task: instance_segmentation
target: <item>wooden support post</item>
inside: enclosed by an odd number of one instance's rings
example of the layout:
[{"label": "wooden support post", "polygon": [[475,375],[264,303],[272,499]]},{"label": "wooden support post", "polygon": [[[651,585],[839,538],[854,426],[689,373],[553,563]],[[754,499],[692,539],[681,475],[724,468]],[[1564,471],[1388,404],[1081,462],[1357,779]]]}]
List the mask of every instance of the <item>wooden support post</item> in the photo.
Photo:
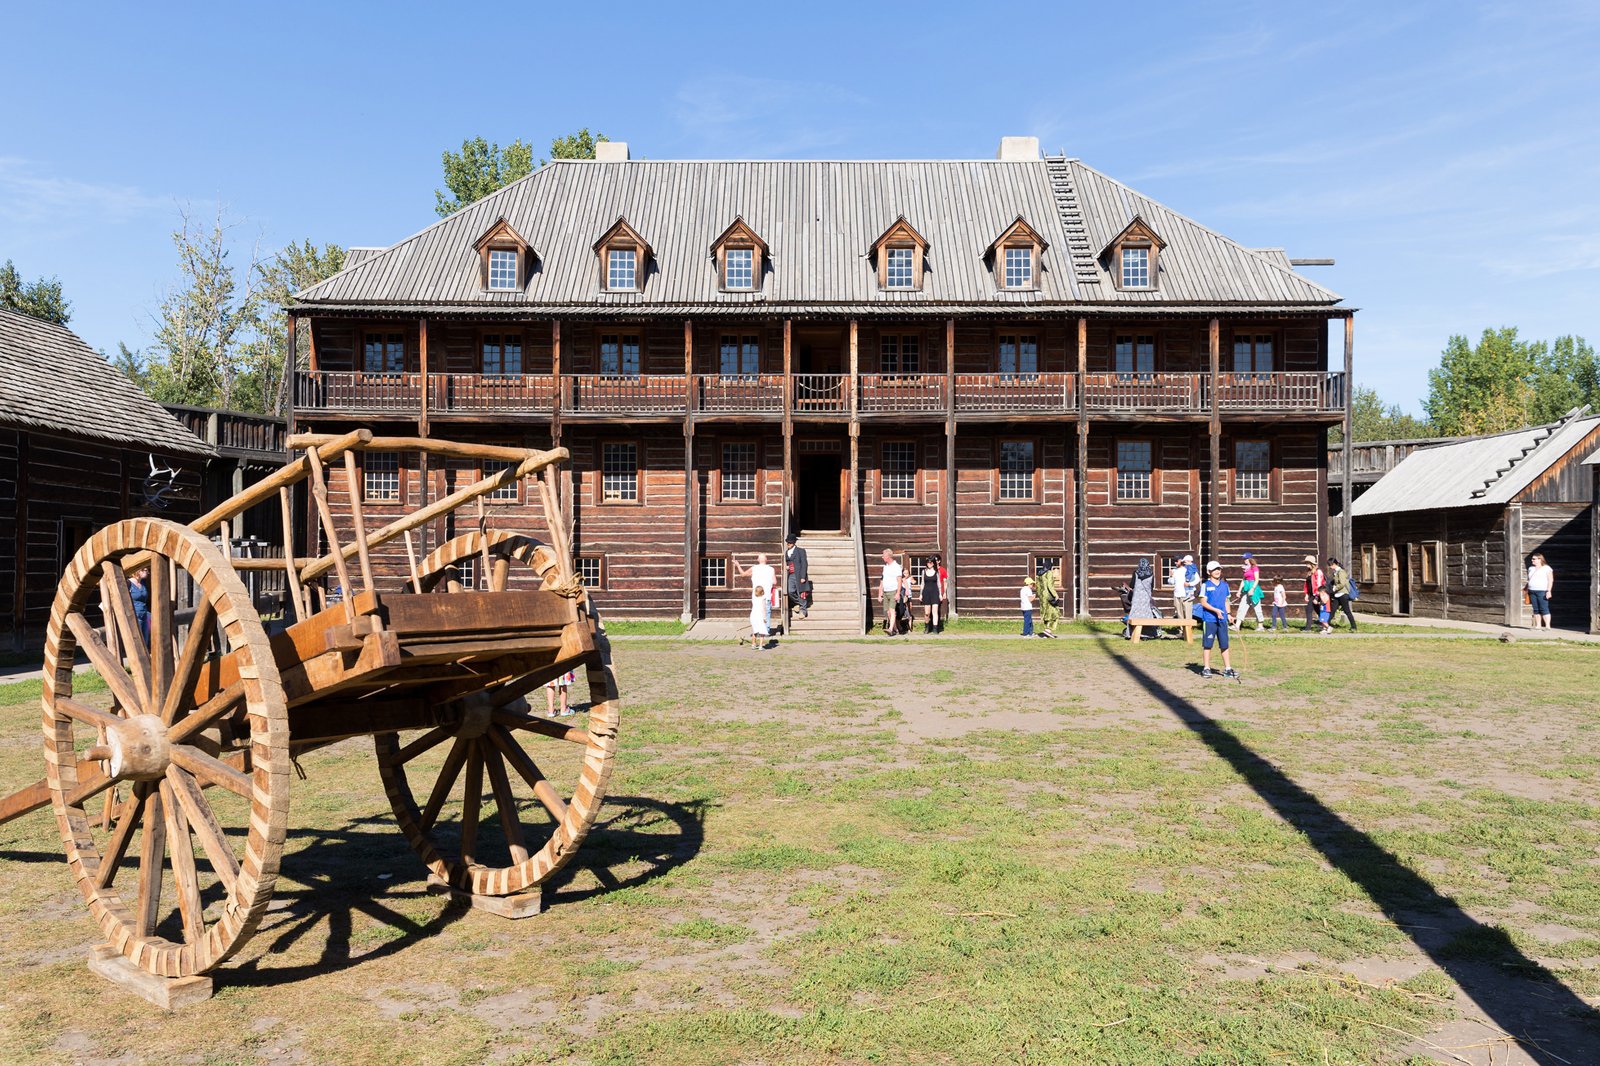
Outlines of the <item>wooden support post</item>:
[{"label": "wooden support post", "polygon": [[1209,540],[1202,553],[1209,559],[1220,558],[1221,549],[1218,526],[1221,489],[1221,429],[1219,399],[1220,371],[1220,320],[1212,317],[1209,324],[1210,404],[1209,433],[1210,470],[1207,518]]},{"label": "wooden support post", "polygon": [[[313,501],[327,539],[341,587],[348,620],[353,622],[355,617],[353,601],[354,591],[350,585],[344,554],[337,535],[318,449],[312,448],[306,452],[310,464]],[[224,545],[228,543],[224,532]]]},{"label": "wooden support post", "polygon": [[946,396],[945,461],[944,479],[941,496],[945,541],[942,548],[948,577],[949,613],[952,618],[958,617],[957,604],[957,559],[956,464],[955,460],[956,440],[955,333],[955,318],[947,318],[945,325],[945,392]]},{"label": "wooden support post", "polygon": [[298,368],[297,347],[297,316],[291,314],[286,316],[286,347],[278,400],[277,413],[286,415],[288,432],[292,434],[295,430],[295,415],[297,391],[295,385]]},{"label": "wooden support post", "polygon": [[1075,466],[1074,514],[1076,531],[1074,557],[1076,567],[1075,584],[1078,617],[1087,617],[1090,582],[1087,498],[1089,420],[1086,406],[1083,402],[1084,384],[1086,377],[1088,319],[1080,316],[1077,323],[1077,391],[1078,403]]},{"label": "wooden support post", "polygon": [[14,556],[14,584],[12,592],[12,604],[13,650],[21,651],[26,642],[26,577],[29,559],[28,550],[29,508],[30,436],[29,432],[19,432],[17,438]]},{"label": "wooden support post", "polygon": [[419,322],[420,395],[420,407],[418,424],[420,437],[428,437],[430,432],[429,412],[430,402],[430,370],[428,332],[428,319],[424,317]]},{"label": "wooden support post", "polygon": [[562,333],[560,320],[552,320],[552,403],[551,428],[552,448],[560,447],[562,432]]},{"label": "wooden support post", "polygon": [[693,360],[694,332],[692,319],[684,319],[684,364],[686,399],[684,425],[684,511],[685,517],[682,622],[687,624],[693,620],[695,607],[694,599],[698,586],[698,569],[696,554],[698,542],[697,495],[695,483],[694,396]]},{"label": "wooden support post", "polygon": [[851,318],[849,326],[849,415],[852,425],[856,424],[858,419],[859,371],[858,320]]},{"label": "wooden support post", "polygon": [[1519,503],[1507,504],[1504,518],[1505,532],[1505,558],[1504,563],[1505,603],[1504,614],[1505,624],[1509,626],[1521,626],[1526,622],[1522,595],[1525,567],[1523,535],[1523,505]]},{"label": "wooden support post", "polygon": [[356,458],[354,451],[348,451],[343,455],[347,491],[364,591],[375,592],[375,586],[364,517],[364,486],[358,477]]},{"label": "wooden support post", "polygon": [[784,535],[792,531],[798,533],[798,529],[791,530],[795,505],[794,492],[793,431],[792,324],[792,320],[785,318],[783,325],[783,379],[782,383],[783,393],[782,434],[783,440],[783,500],[780,524]]},{"label": "wooden support post", "polygon": [[1340,526],[1342,534],[1341,560],[1347,567],[1351,566],[1355,549],[1353,541],[1352,480],[1353,451],[1352,444],[1353,420],[1353,315],[1344,318],[1344,405],[1342,435],[1344,443],[1343,454],[1343,469],[1341,473],[1341,506]]},{"label": "wooden support post", "polygon": [[280,504],[282,516],[284,558],[286,574],[286,585],[297,621],[302,621],[309,616],[295,562],[291,493],[288,486],[279,488]]}]

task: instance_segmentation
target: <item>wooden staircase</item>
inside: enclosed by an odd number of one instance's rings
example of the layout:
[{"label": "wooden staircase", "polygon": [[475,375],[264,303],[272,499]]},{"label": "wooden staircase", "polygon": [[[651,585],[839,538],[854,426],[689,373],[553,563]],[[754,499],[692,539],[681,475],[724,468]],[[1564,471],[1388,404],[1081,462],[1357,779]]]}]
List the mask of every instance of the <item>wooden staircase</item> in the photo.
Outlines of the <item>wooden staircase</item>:
[{"label": "wooden staircase", "polygon": [[813,604],[808,617],[802,617],[797,609],[792,614],[792,632],[798,635],[861,636],[865,629],[861,589],[858,583],[858,550],[851,535],[834,532],[802,531],[798,536],[797,544],[807,552],[810,579],[813,585]]}]

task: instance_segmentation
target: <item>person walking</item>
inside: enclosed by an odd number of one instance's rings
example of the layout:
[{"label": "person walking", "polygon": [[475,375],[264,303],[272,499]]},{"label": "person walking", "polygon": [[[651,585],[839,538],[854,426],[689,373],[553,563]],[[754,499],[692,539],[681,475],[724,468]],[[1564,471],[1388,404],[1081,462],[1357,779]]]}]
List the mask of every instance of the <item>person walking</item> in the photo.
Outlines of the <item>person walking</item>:
[{"label": "person walking", "polygon": [[[757,553],[755,564],[748,568],[742,567],[736,555],[732,559],[736,575],[742,577],[747,575],[751,577],[752,589],[760,588],[765,602],[764,621],[760,629],[763,638],[770,636],[772,611],[777,599],[778,589],[776,570],[770,563],[766,553]],[[753,633],[756,627],[752,622]]]},{"label": "person walking", "polygon": [[925,562],[920,574],[920,600],[924,610],[925,634],[940,632],[940,605],[942,600],[938,561],[936,557],[930,557]]},{"label": "person walking", "polygon": [[1306,574],[1304,580],[1305,608],[1305,623],[1302,630],[1310,632],[1315,626],[1320,626],[1319,614],[1323,590],[1325,586],[1325,579],[1314,556],[1308,554],[1303,560],[1306,567]]},{"label": "person walking", "polygon": [[1034,611],[1037,601],[1037,596],[1035,592],[1035,578],[1027,577],[1019,590],[1019,602],[1022,618],[1022,637],[1034,637]]},{"label": "person walking", "polygon": [[938,566],[939,583],[941,599],[941,614],[940,633],[944,624],[950,619],[950,607],[951,593],[948,569],[940,560]]},{"label": "person walking", "polygon": [[575,671],[568,671],[546,683],[545,689],[547,697],[547,716],[551,718],[558,717],[557,700],[559,696],[559,717],[567,717],[574,713],[571,709],[569,700],[571,687],[575,684]]},{"label": "person walking", "polygon": [[1199,582],[1199,575],[1192,555],[1186,554],[1174,564],[1170,574],[1174,614],[1178,619],[1192,616],[1194,594]]},{"label": "person walking", "polygon": [[1061,575],[1059,567],[1054,567],[1041,574],[1037,580],[1036,589],[1038,595],[1041,626],[1039,636],[1046,638],[1055,639],[1054,627],[1060,622],[1060,589]]},{"label": "person walking", "polygon": [[771,602],[768,588],[756,583],[752,589],[750,623],[752,631],[752,645],[756,651],[767,649],[770,639]]},{"label": "person walking", "polygon": [[1351,605],[1353,589],[1351,575],[1339,562],[1336,557],[1329,556],[1327,562],[1334,614],[1342,610],[1348,622],[1350,631],[1355,633],[1357,626]]},{"label": "person walking", "polygon": [[1257,632],[1265,627],[1261,604],[1264,597],[1260,581],[1260,570],[1251,552],[1246,551],[1242,556],[1242,575],[1236,616],[1233,623],[1233,631],[1240,631],[1244,620],[1250,608],[1254,608]]},{"label": "person walking", "polygon": [[882,553],[882,564],[880,572],[879,597],[886,635],[892,636],[897,634],[897,605],[903,571],[901,564],[896,561],[892,550],[885,548]]},{"label": "person walking", "polygon": [[1273,587],[1271,616],[1272,620],[1272,628],[1275,634],[1280,631],[1287,632],[1287,611],[1288,601],[1286,589],[1281,580],[1276,580]]},{"label": "person walking", "polygon": [[806,550],[797,544],[797,536],[790,532],[785,539],[785,563],[790,611],[797,609],[802,619],[807,618],[810,604],[811,584],[809,580],[808,561]]},{"label": "person walking", "polygon": [[1542,554],[1535,553],[1530,558],[1525,587],[1529,603],[1532,608],[1533,629],[1543,628],[1547,630],[1551,628],[1551,616],[1550,601],[1552,597],[1554,576],[1553,571]]},{"label": "person walking", "polygon": [[1230,589],[1222,574],[1221,562],[1213,560],[1207,563],[1207,576],[1195,601],[1195,616],[1202,622],[1202,639],[1203,659],[1201,675],[1205,679],[1215,676],[1211,668],[1212,647],[1214,643],[1219,645],[1224,668],[1222,677],[1237,678],[1238,674],[1231,666],[1229,646],[1229,607]]}]

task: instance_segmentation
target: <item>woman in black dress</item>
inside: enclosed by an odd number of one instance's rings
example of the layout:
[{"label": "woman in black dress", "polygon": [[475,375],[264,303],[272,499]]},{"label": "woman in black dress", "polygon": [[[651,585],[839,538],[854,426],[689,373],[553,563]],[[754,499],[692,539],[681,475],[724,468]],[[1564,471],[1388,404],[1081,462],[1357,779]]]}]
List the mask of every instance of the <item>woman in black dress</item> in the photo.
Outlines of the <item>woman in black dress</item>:
[{"label": "woman in black dress", "polygon": [[925,612],[925,633],[940,632],[940,605],[943,597],[939,577],[939,562],[937,558],[928,558],[921,573],[921,599]]}]

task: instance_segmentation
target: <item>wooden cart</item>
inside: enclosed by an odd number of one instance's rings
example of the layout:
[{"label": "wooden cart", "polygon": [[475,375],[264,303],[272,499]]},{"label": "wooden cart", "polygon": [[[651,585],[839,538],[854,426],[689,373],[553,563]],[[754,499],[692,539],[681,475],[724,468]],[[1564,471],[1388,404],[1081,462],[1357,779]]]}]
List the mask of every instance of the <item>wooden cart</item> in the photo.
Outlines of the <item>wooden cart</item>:
[{"label": "wooden cart", "polygon": [[[288,825],[291,780],[298,754],[352,737],[373,736],[379,769],[395,818],[437,889],[512,917],[537,912],[539,886],[572,857],[595,819],[611,770],[617,727],[616,690],[603,640],[574,572],[555,470],[568,453],[454,444],[433,439],[379,438],[362,429],[347,435],[293,437],[294,462],[187,526],[154,518],[131,518],[100,530],[74,555],[58,586],[47,630],[42,700],[46,778],[0,802],[0,822],[50,804],[56,813],[69,867],[106,942],[98,954],[137,977],[188,978],[208,972],[241,948],[261,921],[273,892]],[[363,486],[358,453],[416,451],[441,464],[479,464],[495,472],[380,529],[368,530],[360,491],[346,492],[336,515],[324,470],[342,462],[346,488]],[[230,524],[261,504],[283,509],[284,560],[232,559],[227,554]],[[522,697],[569,670],[585,670],[592,699],[584,725],[572,725],[532,713]],[[483,497],[518,484],[541,501],[550,543],[487,526]],[[294,558],[291,487],[305,480],[329,552],[321,557]],[[282,569],[286,618],[265,624],[240,573],[268,567]],[[74,666],[87,661],[109,682],[113,708],[99,711],[74,697]],[[406,578],[380,590],[371,558],[379,546],[404,540]],[[411,533],[450,521],[460,531],[419,561]],[[539,762],[568,765],[568,781],[546,779]],[[149,593],[147,621],[129,583],[138,577]],[[499,824],[479,825],[487,790]]]}]

